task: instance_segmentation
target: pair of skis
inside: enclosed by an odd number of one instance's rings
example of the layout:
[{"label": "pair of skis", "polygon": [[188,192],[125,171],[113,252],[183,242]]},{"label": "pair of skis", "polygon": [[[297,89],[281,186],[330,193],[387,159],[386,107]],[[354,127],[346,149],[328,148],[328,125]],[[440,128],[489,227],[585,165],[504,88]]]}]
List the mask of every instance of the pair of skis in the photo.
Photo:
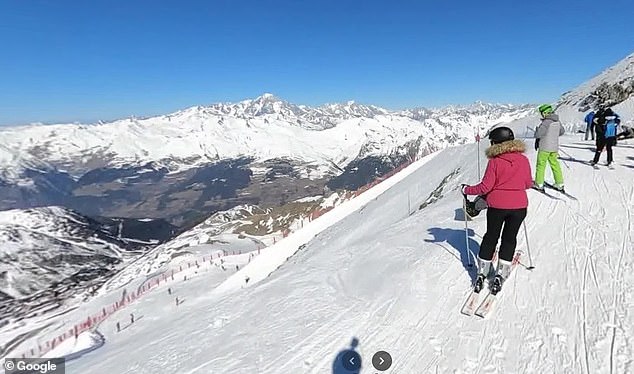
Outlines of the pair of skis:
[{"label": "pair of skis", "polygon": [[[599,165],[597,164],[588,163],[596,170],[599,170]],[[615,168],[613,164],[613,163],[606,165],[609,170],[614,170]]]},{"label": "pair of skis", "polygon": [[544,182],[544,187],[554,190],[563,195],[573,200],[578,200],[576,197],[566,192],[556,188],[555,186],[547,182]]},{"label": "pair of skis", "polygon": [[[576,197],[566,192],[556,188],[555,186],[547,182],[544,182],[544,187],[555,191],[565,196],[570,199],[574,200],[578,200]],[[531,188],[541,193],[550,198],[557,200],[561,200],[561,199],[549,193],[544,190],[541,190],[534,186]]]},{"label": "pair of skis", "polygon": [[550,198],[556,200],[563,200],[549,193],[544,190],[539,189],[535,186],[534,186],[530,188]]},{"label": "pair of skis", "polygon": [[[491,293],[488,279],[484,288],[479,292],[471,291],[461,310],[462,314],[469,316],[475,315],[482,318],[486,318],[494,309],[497,302],[499,293],[495,294]],[[511,270],[509,275],[509,279],[520,261],[521,252],[516,252],[516,253],[511,264]]]}]

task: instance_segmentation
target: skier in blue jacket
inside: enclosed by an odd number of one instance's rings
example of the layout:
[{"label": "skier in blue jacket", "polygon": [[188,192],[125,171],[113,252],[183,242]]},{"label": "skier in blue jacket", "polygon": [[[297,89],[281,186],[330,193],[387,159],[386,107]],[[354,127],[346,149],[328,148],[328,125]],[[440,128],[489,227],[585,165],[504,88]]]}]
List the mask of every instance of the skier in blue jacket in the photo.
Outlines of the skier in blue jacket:
[{"label": "skier in blue jacket", "polygon": [[616,145],[617,129],[620,123],[620,119],[619,115],[613,112],[611,108],[607,108],[599,117],[594,119],[597,138],[597,147],[594,158],[590,165],[594,166],[597,164],[604,147],[607,148],[607,165],[609,168],[613,168],[613,152],[612,147]]}]

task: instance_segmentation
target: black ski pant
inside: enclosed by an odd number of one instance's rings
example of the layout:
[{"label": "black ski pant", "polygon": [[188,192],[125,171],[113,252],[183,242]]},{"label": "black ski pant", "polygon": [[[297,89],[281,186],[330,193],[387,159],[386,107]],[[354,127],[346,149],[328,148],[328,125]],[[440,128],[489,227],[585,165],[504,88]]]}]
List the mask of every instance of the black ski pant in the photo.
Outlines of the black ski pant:
[{"label": "black ski pant", "polygon": [[616,143],[616,137],[610,137],[606,138],[600,137],[602,138],[597,138],[597,147],[593,161],[595,164],[598,163],[601,154],[604,148],[608,149],[607,150],[607,161],[610,165],[613,161],[613,152],[612,148]]},{"label": "black ski pant", "polygon": [[514,256],[517,243],[517,235],[521,225],[527,214],[527,208],[519,209],[498,209],[489,207],[487,210],[487,230],[481,243],[479,257],[484,260],[492,260],[501,233],[501,242],[498,257],[502,260],[511,262]]}]

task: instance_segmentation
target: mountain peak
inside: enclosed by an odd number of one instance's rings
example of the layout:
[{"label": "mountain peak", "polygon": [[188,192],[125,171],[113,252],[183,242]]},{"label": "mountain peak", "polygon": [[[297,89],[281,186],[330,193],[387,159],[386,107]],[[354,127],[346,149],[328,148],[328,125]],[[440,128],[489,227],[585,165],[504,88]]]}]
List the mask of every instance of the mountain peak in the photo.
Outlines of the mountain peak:
[{"label": "mountain peak", "polygon": [[252,101],[257,102],[273,102],[278,101],[283,102],[285,101],[281,99],[275,95],[271,93],[264,93]]}]

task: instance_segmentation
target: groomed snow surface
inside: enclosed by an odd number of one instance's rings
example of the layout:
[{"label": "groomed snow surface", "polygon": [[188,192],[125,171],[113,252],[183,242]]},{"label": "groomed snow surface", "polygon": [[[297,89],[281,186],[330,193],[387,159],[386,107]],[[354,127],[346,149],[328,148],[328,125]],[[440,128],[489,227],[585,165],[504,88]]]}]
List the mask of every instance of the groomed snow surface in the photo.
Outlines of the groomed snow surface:
[{"label": "groomed snow surface", "polygon": [[[459,311],[469,292],[475,268],[469,268],[458,184],[477,182],[476,144],[449,148],[416,163],[352,201],[343,204],[262,253],[248,265],[216,287],[205,273],[172,285],[172,296],[161,286],[99,325],[104,345],[67,363],[67,373],[349,373],[333,362],[355,337],[364,363],[360,373],[376,373],[370,362],[375,351],[388,350],[394,362],[388,373],[634,373],[634,226],[634,144],[622,141],[615,150],[616,170],[594,169],[583,162],[592,158],[592,143],[580,141],[580,133],[563,137],[562,160],[568,191],[580,200],[555,200],[531,190],[527,226],[534,271],[520,266],[504,286],[497,309],[487,320],[461,315]],[[486,225],[483,213],[469,224],[470,249],[476,253]],[[117,333],[115,323],[126,320],[131,312],[138,320]],[[419,206],[436,190],[442,197],[419,211]],[[521,231],[517,247],[526,251],[527,243]],[[527,140],[531,162],[536,159],[531,140]],[[99,310],[99,304],[83,306],[89,310]],[[101,337],[93,336],[89,339],[101,345]],[[173,302],[176,295],[183,301],[178,306]]]}]

